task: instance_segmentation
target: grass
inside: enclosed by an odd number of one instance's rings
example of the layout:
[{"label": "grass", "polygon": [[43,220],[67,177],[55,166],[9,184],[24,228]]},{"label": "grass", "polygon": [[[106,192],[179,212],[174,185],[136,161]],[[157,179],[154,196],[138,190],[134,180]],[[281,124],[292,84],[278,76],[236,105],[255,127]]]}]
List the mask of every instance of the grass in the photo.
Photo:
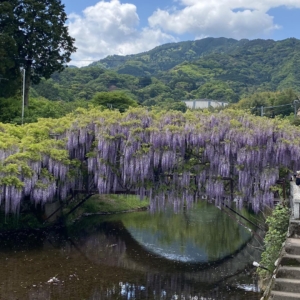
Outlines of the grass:
[{"label": "grass", "polygon": [[83,208],[87,213],[90,212],[90,213],[101,212],[112,213],[124,211],[141,209],[146,207],[150,204],[148,200],[140,200],[138,196],[134,195],[94,195],[83,204]]},{"label": "grass", "polygon": [[[143,209],[148,207],[149,203],[148,199],[140,200],[139,196],[133,195],[121,195],[123,194],[117,195],[113,194],[107,195],[102,195],[96,194],[98,195],[94,195],[90,198],[78,208],[75,211],[72,215],[72,218],[77,217],[83,214],[91,214],[96,213],[111,214],[115,213],[131,211]],[[73,207],[69,207],[63,211],[65,213]],[[76,204],[72,205],[75,206]]]},{"label": "grass", "polygon": [[[73,212],[67,220],[70,221],[76,219],[83,214],[97,214],[95,213],[112,214],[122,212],[134,211],[138,210],[145,209],[149,206],[149,199],[142,200],[136,195],[114,195],[94,195],[90,198]],[[36,216],[30,211],[25,212],[18,215],[19,216],[10,214],[6,216],[3,211],[0,211],[0,232],[5,231],[12,230],[25,229],[40,228],[45,227],[50,224],[43,225],[40,219],[39,221]],[[67,207],[63,209],[63,214],[65,215],[76,205],[81,201],[78,200]]]}]

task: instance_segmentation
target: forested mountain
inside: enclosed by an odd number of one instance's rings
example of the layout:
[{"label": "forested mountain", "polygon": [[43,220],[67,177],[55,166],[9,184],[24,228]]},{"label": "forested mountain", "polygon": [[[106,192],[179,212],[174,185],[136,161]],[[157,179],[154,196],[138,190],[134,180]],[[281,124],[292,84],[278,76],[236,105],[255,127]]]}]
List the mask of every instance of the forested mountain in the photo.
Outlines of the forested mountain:
[{"label": "forested mountain", "polygon": [[98,92],[104,92],[114,90],[120,90],[144,105],[152,105],[196,98],[209,98],[221,101],[237,102],[242,97],[263,91],[276,91],[290,89],[300,93],[300,41],[292,38],[281,41],[265,40],[239,40],[220,38],[207,38],[200,40],[168,44],[157,47],[150,51],[135,55],[123,56],[110,56],[85,68],[69,68],[61,73],[55,73],[50,80],[44,81],[33,88],[32,95],[40,95],[52,100],[60,99],[65,101],[82,100],[90,100]]},{"label": "forested mountain", "polygon": [[245,44],[249,40],[242,40],[238,41],[234,39],[222,38],[206,38],[200,40],[175,43],[170,43],[159,46],[149,51],[134,55],[129,55],[125,56],[115,55],[109,56],[97,62],[90,64],[93,66],[99,66],[108,69],[116,70],[120,74],[127,74],[137,76],[147,76],[156,75],[161,71],[165,71],[169,70],[175,66],[186,61],[192,61],[204,56],[211,54],[219,54],[232,52]]}]

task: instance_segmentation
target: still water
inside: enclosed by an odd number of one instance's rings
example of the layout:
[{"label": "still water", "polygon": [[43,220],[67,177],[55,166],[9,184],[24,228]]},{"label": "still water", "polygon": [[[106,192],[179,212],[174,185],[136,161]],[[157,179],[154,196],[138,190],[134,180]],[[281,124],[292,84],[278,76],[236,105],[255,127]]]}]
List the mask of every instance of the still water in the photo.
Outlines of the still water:
[{"label": "still water", "polygon": [[[252,262],[260,259],[260,253],[257,249],[262,243],[257,234],[253,236],[235,220],[212,205],[200,202],[194,209],[178,214],[167,211],[153,214],[146,212],[129,213],[111,216],[97,216],[85,217],[71,226],[30,232],[20,232],[16,234],[0,234],[0,299],[7,300],[55,300],[77,299],[82,300],[113,299],[191,299],[195,300],[232,299],[260,299]],[[48,282],[53,277],[57,278],[57,282]]]}]

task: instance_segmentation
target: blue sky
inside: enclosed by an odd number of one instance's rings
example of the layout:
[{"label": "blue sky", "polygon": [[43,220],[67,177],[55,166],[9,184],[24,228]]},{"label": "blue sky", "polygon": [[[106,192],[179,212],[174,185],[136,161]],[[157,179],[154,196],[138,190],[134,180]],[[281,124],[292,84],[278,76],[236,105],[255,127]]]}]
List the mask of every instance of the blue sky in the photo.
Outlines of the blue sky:
[{"label": "blue sky", "polygon": [[77,52],[73,56],[72,64],[83,66],[112,54],[125,55],[143,52],[165,43],[199,39],[206,37],[225,37],[239,39],[244,38],[253,39],[258,38],[280,40],[291,37],[300,38],[300,0],[197,0],[105,0],[101,1],[93,0],[78,1],[74,0],[62,0],[69,18],[68,22],[70,35],[76,39]]}]

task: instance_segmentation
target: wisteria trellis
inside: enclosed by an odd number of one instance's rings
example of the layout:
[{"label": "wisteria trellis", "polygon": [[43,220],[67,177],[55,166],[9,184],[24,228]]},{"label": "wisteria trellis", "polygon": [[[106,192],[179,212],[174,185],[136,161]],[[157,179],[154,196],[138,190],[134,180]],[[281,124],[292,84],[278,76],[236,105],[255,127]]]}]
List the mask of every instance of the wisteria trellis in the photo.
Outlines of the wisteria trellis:
[{"label": "wisteria trellis", "polygon": [[[300,130],[284,121],[251,116],[243,112],[223,111],[218,113],[196,112],[181,113],[177,112],[155,112],[144,109],[132,109],[123,114],[113,111],[83,110],[60,120],[41,120],[36,124],[30,124],[20,128],[9,125],[0,125],[0,204],[5,205],[5,212],[18,213],[22,201],[30,201],[43,204],[57,198],[64,200],[71,190],[84,188],[87,170],[99,193],[112,193],[120,189],[135,191],[142,197],[149,196],[152,208],[164,208],[166,204],[172,204],[175,211],[180,209],[185,205],[191,205],[196,197],[205,194],[217,204],[224,200],[225,190],[223,177],[230,177],[237,183],[234,198],[241,206],[246,202],[251,204],[256,212],[264,205],[273,206],[273,193],[270,189],[279,177],[279,167],[286,167],[293,170],[300,167]],[[56,133],[57,140],[50,137],[52,132]]]}]

